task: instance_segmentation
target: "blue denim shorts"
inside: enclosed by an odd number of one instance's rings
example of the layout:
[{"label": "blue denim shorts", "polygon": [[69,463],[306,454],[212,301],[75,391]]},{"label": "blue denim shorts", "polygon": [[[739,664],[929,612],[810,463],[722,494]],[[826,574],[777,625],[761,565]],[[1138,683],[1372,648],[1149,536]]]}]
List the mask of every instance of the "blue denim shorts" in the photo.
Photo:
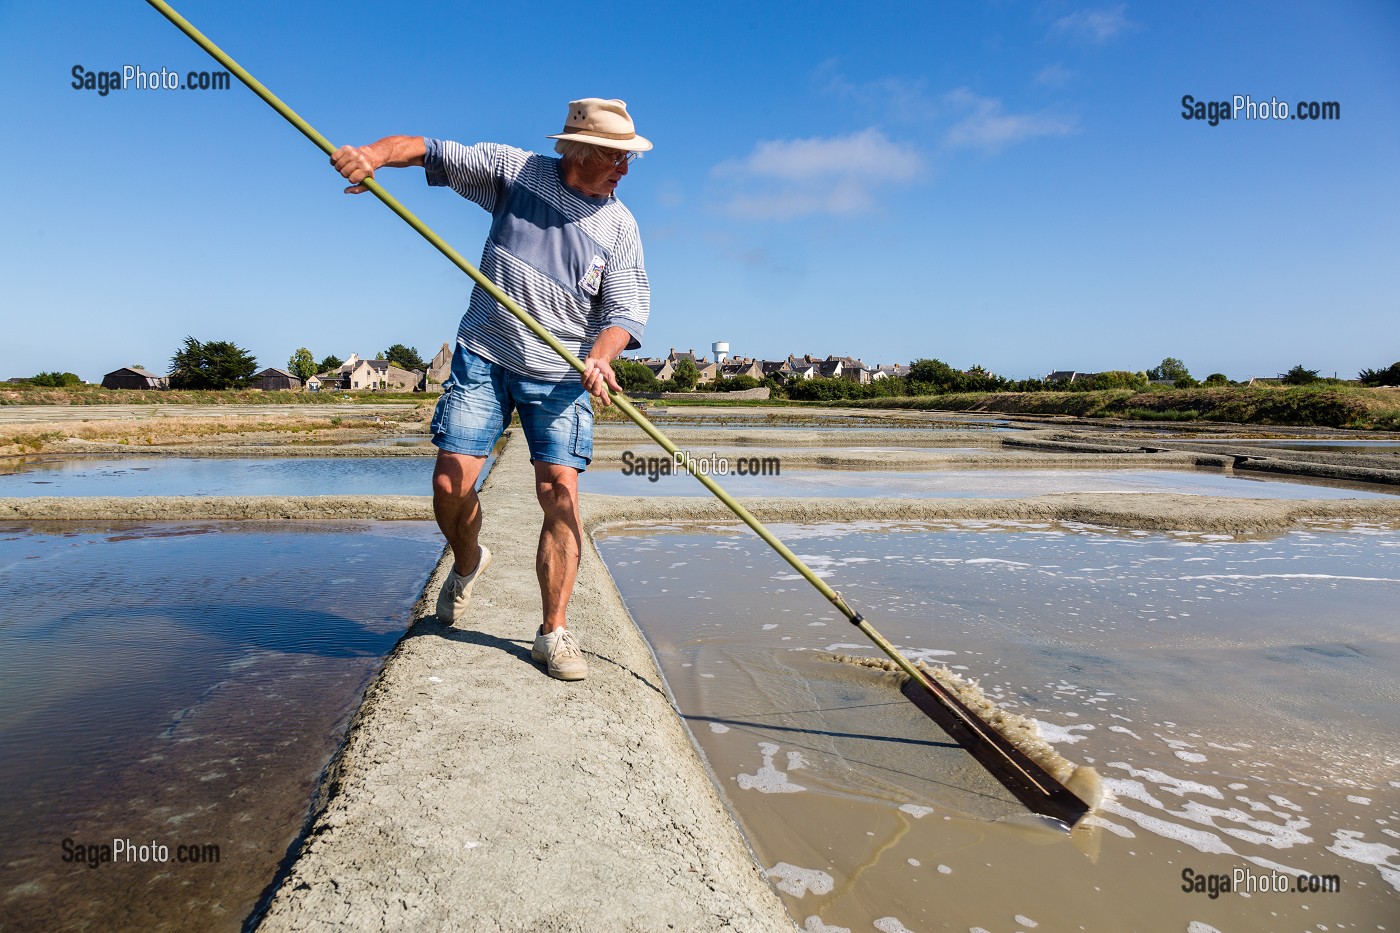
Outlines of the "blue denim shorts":
[{"label": "blue denim shorts", "polygon": [[512,412],[518,412],[532,460],[585,470],[592,458],[593,415],[589,395],[578,380],[551,382],[528,378],[480,357],[457,344],[449,376],[431,422],[433,443],[443,451],[470,456],[487,456],[511,420]]}]

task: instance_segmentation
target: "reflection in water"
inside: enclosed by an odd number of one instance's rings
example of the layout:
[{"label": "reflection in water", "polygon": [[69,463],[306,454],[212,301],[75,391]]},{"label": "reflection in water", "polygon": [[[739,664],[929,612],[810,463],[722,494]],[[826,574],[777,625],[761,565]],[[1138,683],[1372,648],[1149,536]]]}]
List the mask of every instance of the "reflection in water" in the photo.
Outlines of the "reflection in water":
[{"label": "reflection in water", "polygon": [[[4,921],[18,929],[238,930],[303,825],[311,793],[366,683],[405,629],[408,612],[441,546],[431,523],[350,523],[209,523],[0,525],[0,778],[0,891],[6,892]],[[82,855],[115,839],[167,845],[170,863],[85,863]],[[218,846],[217,862],[176,863],[176,846]]]},{"label": "reflection in water", "polygon": [[[1128,532],[1072,524],[985,522],[774,527],[774,531],[909,656],[944,663],[977,680],[996,701],[1038,720],[1045,736],[1069,759],[1095,766],[1116,798],[1069,839],[1026,815],[999,786],[877,674],[826,660],[832,653],[880,655],[765,545],[740,530],[602,533],[597,543],[722,789],[795,918],[860,930],[891,916],[910,929],[1020,929],[1089,930],[1379,929],[1400,914],[1400,637],[1392,621],[1400,590],[1400,530],[1333,524],[1259,541],[1207,534]],[[1181,891],[1186,868],[1197,874],[1336,875],[1340,893],[1210,897]]]}]

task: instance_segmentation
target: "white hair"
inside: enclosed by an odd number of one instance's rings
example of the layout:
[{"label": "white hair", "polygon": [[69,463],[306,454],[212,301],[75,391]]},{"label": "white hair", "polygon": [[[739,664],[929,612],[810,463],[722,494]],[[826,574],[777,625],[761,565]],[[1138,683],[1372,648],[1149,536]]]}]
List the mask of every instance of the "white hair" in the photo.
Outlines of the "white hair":
[{"label": "white hair", "polygon": [[582,163],[609,161],[616,159],[621,150],[615,150],[610,147],[604,147],[578,141],[557,139],[554,148],[563,158]]}]

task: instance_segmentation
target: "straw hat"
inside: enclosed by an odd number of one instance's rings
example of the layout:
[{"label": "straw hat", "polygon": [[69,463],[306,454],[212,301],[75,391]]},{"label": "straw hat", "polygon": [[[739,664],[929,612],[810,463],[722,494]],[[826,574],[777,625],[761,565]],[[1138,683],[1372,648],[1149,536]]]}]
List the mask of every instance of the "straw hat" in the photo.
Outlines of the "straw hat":
[{"label": "straw hat", "polygon": [[564,130],[560,133],[551,135],[547,138],[575,141],[608,148],[638,152],[651,150],[654,146],[649,140],[636,134],[632,118],[627,114],[625,101],[614,99],[587,98],[570,102]]}]

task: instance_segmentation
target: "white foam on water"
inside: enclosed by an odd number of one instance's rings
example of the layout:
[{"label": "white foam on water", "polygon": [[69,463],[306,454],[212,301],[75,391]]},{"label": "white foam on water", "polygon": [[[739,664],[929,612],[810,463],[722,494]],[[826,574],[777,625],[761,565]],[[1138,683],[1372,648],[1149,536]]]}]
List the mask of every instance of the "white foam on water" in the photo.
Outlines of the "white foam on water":
[{"label": "white foam on water", "polygon": [[1098,827],[1113,833],[1123,838],[1136,838],[1136,834],[1131,830],[1118,824],[1108,820],[1096,813],[1091,813],[1083,819],[1086,825]]},{"label": "white foam on water", "polygon": [[783,862],[779,862],[772,868],[765,871],[765,877],[778,880],[776,886],[779,890],[799,898],[804,897],[808,892],[820,895],[830,893],[834,886],[833,878],[829,873],[816,869],[806,869]]},{"label": "white foam on water", "polygon": [[807,767],[805,760],[800,752],[791,751],[786,753],[787,761],[787,767],[789,771],[804,769]]},{"label": "white foam on water", "polygon": [[1121,726],[1113,725],[1109,725],[1109,730],[1113,732],[1130,735],[1135,739],[1141,741],[1141,737],[1131,730]]},{"label": "white foam on water", "polygon": [[1165,838],[1173,839],[1199,851],[1209,854],[1235,855],[1235,851],[1215,834],[1174,823],[1128,809],[1112,799],[1101,803],[1101,809],[1129,819],[1143,829]]},{"label": "white foam on water", "polygon": [[1184,576],[1177,579],[1184,580],[1252,580],[1281,579],[1334,580],[1361,582],[1400,583],[1400,579],[1324,574],[1295,573],[1297,574],[1226,574],[1191,576]]},{"label": "white foam on water", "polygon": [[825,924],[817,915],[807,917],[803,928],[804,933],[851,933],[850,928],[843,927]]},{"label": "white foam on water", "polygon": [[1302,813],[1302,808],[1283,797],[1278,795],[1269,795],[1269,799],[1277,805],[1298,813]]},{"label": "white foam on water", "polygon": [[916,867],[920,867],[921,863],[918,859],[910,858],[906,860],[911,866]]},{"label": "white foam on water", "polygon": [[932,658],[956,655],[957,651],[942,649],[905,648],[904,652],[907,658],[912,662],[927,661]]},{"label": "white foam on water", "polygon": [[963,563],[971,565],[976,564],[1001,564],[1019,567],[1028,567],[1032,565],[1023,562],[993,558],[974,558],[964,560]]},{"label": "white foam on water", "polygon": [[930,807],[908,803],[900,806],[898,809],[918,819],[933,813],[934,809]]},{"label": "white foam on water", "polygon": [[778,624],[774,623],[769,623],[761,625],[762,630],[766,631],[778,628]]},{"label": "white foam on water", "polygon": [[1206,761],[1207,757],[1203,754],[1178,750],[1174,752],[1176,757],[1189,763],[1201,763]]},{"label": "white foam on water", "polygon": [[1088,736],[1075,734],[1075,731],[1090,731],[1096,728],[1091,724],[1082,724],[1063,726],[1039,720],[1034,720],[1041,737],[1045,741],[1052,744],[1059,743],[1073,744],[1083,740]]},{"label": "white foam on water", "polygon": [[726,733],[730,731],[730,727],[724,724],[716,722],[710,722],[709,727],[712,733],[721,734]]},{"label": "white foam on water", "polygon": [[881,933],[913,933],[896,918],[892,916],[880,918],[874,921],[873,926]]},{"label": "white foam on water", "polygon": [[1326,848],[1337,855],[1359,863],[1370,865],[1377,868],[1385,879],[1396,891],[1400,891],[1400,850],[1381,842],[1363,842],[1364,834],[1358,831],[1346,830],[1336,830],[1334,834],[1334,842]]},{"label": "white foam on water", "polygon": [[742,790],[755,789],[762,793],[792,793],[806,791],[805,787],[788,781],[786,773],[777,770],[773,764],[773,760],[779,749],[778,745],[771,743],[760,743],[759,748],[763,758],[763,765],[755,775],[741,774],[737,775],[737,782]]},{"label": "white foam on water", "polygon": [[946,865],[940,864],[937,868],[938,872],[942,874],[950,874],[954,871],[950,867]]},{"label": "white foam on water", "polygon": [[1038,922],[1019,914],[1014,916],[1014,918],[1017,923],[1028,928],[1034,928],[1039,926]]},{"label": "white foam on water", "polygon": [[1144,778],[1168,792],[1183,796],[1190,794],[1197,794],[1223,801],[1223,795],[1216,787],[1189,780],[1179,779],[1155,769],[1137,769],[1124,762],[1109,762],[1107,766],[1125,771],[1135,778]]},{"label": "white foam on water", "polygon": [[1188,924],[1187,933],[1222,933],[1219,929],[1200,921],[1192,921]]},{"label": "white foam on water", "polygon": [[1365,805],[1371,805],[1371,798],[1357,795],[1348,795],[1346,799],[1350,802]]}]

